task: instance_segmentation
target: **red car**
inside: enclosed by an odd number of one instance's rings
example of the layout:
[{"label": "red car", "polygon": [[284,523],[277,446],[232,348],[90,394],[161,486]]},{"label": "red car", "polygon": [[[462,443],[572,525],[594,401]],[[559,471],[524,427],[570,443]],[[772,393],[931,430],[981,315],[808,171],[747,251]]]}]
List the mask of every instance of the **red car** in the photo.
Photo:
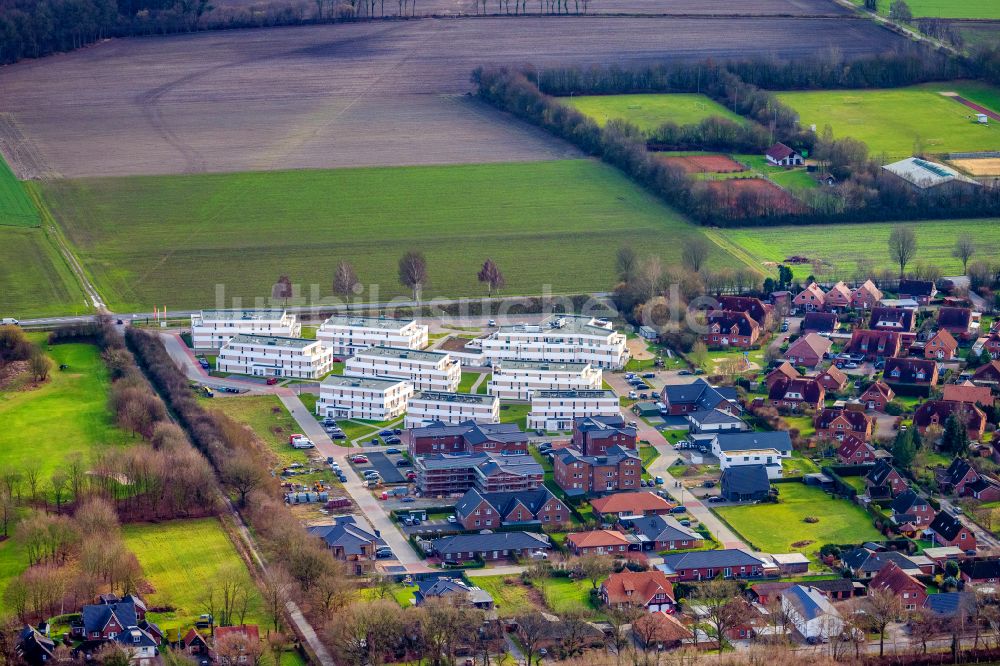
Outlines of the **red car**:
[{"label": "red car", "polygon": [[279,382],[278,378],[274,377],[271,377],[267,378],[266,383],[268,385],[275,385]]},{"label": "red car", "polygon": [[353,457],[352,456],[351,461],[356,464],[368,463],[369,461],[367,457],[363,455],[357,455]]}]

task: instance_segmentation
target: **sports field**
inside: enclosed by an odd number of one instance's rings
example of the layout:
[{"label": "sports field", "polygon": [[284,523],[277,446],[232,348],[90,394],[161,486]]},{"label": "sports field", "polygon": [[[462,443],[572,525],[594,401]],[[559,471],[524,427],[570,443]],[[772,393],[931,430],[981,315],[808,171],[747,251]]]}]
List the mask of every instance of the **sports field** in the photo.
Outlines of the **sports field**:
[{"label": "sports field", "polygon": [[[732,527],[757,548],[768,553],[802,552],[813,558],[824,543],[859,544],[865,541],[879,539],[880,535],[863,509],[844,500],[834,499],[818,488],[798,483],[778,484],[780,502],[775,504],[764,503],[751,505],[720,507],[714,510],[727,521]],[[804,522],[807,517],[819,518],[817,523]]]},{"label": "sports field", "polygon": [[[47,492],[48,480],[51,473],[73,455],[80,454],[87,461],[91,453],[104,447],[125,445],[136,440],[116,427],[107,405],[109,381],[107,371],[96,346],[86,344],[68,343],[52,346],[49,354],[54,364],[49,381],[37,389],[0,391],[0,465],[0,469],[26,469],[28,465],[37,465],[40,470],[39,492]],[[69,366],[63,372],[58,369],[61,363]]]},{"label": "sports field", "polygon": [[37,210],[27,194],[22,184],[16,177],[1,154],[0,157],[0,226],[22,226],[31,227],[40,225],[40,219]]},{"label": "sports field", "polygon": [[[871,260],[877,269],[898,269],[889,256],[887,246],[888,238],[895,223],[871,223],[806,226],[787,226],[721,230],[710,232],[721,242],[735,246],[737,251],[746,251],[745,260],[759,267],[772,269],[787,257],[798,256],[822,260],[823,266],[816,277],[846,279],[853,277],[859,256]],[[945,275],[961,274],[961,264],[952,254],[956,238],[964,234],[970,235],[976,243],[976,253],[972,259],[990,260],[1000,252],[1000,219],[977,219],[913,222],[901,223],[914,228],[919,246],[912,264],[921,262],[941,267]],[[810,264],[792,265],[793,273],[799,278],[804,278],[815,271]]]},{"label": "sports field", "polygon": [[83,293],[63,259],[47,237],[44,229],[12,226],[0,226],[0,316],[23,319],[32,316],[38,317],[62,314],[83,314],[89,312]]},{"label": "sports field", "polygon": [[[906,0],[914,18],[923,18],[988,19],[1000,19],[1000,4],[991,0]],[[878,12],[883,15],[888,15],[892,0],[878,0]],[[863,0],[852,0],[859,5],[863,5]]]},{"label": "sports field", "polygon": [[251,587],[252,595],[244,623],[266,626],[268,621],[264,614],[260,595],[244,565],[216,518],[192,520],[177,520],[154,524],[136,524],[123,526],[123,535],[127,546],[137,557],[153,591],[144,598],[150,606],[175,608],[172,612],[150,613],[152,620],[168,633],[168,640],[175,640],[175,632],[187,630],[204,610],[201,602],[209,585],[218,585],[221,576],[228,571],[236,571],[243,583]]},{"label": "sports field", "polygon": [[836,137],[853,137],[866,143],[873,158],[884,154],[888,162],[912,156],[915,152],[942,153],[953,151],[1000,151],[1000,124],[979,125],[972,120],[972,111],[954,100],[940,95],[940,91],[954,91],[968,100],[999,111],[1000,91],[990,86],[966,82],[947,82],[895,89],[792,92],[776,93],[780,100],[797,111],[804,126],[815,125],[820,133],[828,124]]},{"label": "sports field", "polygon": [[[475,277],[484,260],[492,256],[506,276],[505,294],[541,293],[548,284],[555,294],[612,288],[614,248],[630,243],[642,254],[658,254],[666,265],[678,261],[681,237],[704,233],[613,169],[594,160],[561,161],[457,166],[377,168],[66,180],[41,183],[46,201],[110,307],[119,311],[149,309],[155,305],[177,308],[214,304],[220,289],[228,297],[268,297],[278,275],[288,275],[307,300],[330,298],[333,269],[341,258],[353,262],[365,290],[359,297],[373,302],[410,293],[397,282],[397,261],[409,249],[425,253],[430,281],[424,297],[487,294]],[[709,261],[717,266],[734,261],[720,250]]]},{"label": "sports field", "polygon": [[574,108],[593,119],[602,126],[612,119],[621,119],[629,121],[643,131],[650,131],[667,122],[672,122],[681,125],[697,123],[706,118],[713,116],[718,116],[741,123],[747,122],[744,118],[732,112],[708,97],[700,94],[682,94],[645,94],[623,95],[579,96],[560,98],[561,102]]}]

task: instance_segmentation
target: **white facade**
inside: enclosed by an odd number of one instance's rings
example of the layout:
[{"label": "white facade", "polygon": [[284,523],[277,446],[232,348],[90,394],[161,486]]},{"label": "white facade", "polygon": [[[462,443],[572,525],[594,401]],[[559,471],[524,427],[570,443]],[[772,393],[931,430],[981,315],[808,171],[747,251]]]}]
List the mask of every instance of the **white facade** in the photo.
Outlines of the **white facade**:
[{"label": "white facade", "polygon": [[286,377],[308,379],[318,379],[332,370],[332,352],[318,341],[299,338],[250,335],[239,335],[232,338],[220,351],[216,361],[216,371],[259,376]]},{"label": "white facade", "polygon": [[316,405],[316,413],[322,416],[383,421],[399,417],[406,411],[407,402],[414,392],[412,384],[406,380],[384,379],[330,375],[321,383],[319,398]]},{"label": "white facade", "polygon": [[728,452],[723,452],[716,454],[720,462],[720,470],[723,471],[731,467],[747,465],[764,465],[769,479],[782,478],[782,467],[781,460],[785,457],[776,449],[755,449],[751,450]]},{"label": "white facade", "polygon": [[796,585],[782,593],[782,609],[796,629],[805,639],[817,639],[825,641],[838,638],[844,632],[844,621],[839,612],[822,592],[812,587]]},{"label": "white facade", "polygon": [[447,353],[428,351],[421,351],[405,348],[377,346],[359,351],[345,362],[344,374],[371,377],[384,377],[408,379],[417,390],[452,392],[456,391],[461,380],[461,364]]},{"label": "white facade", "polygon": [[493,367],[492,378],[488,385],[488,392],[504,400],[529,400],[535,391],[544,390],[597,390],[602,388],[602,370],[587,363],[553,363],[530,361],[501,361]]},{"label": "white facade", "polygon": [[558,363],[588,363],[597,368],[622,369],[629,357],[625,335],[614,331],[610,322],[592,317],[572,315],[553,315],[537,325],[520,324],[502,327],[487,338],[482,339],[483,359],[495,365],[505,360],[519,360]]},{"label": "white facade", "polygon": [[533,393],[531,399],[531,410],[527,419],[528,429],[541,429],[549,431],[565,431],[573,429],[574,419],[590,416],[621,416],[619,398],[611,391],[603,390],[556,391],[541,390]]},{"label": "white facade", "polygon": [[220,349],[228,343],[233,336],[244,334],[274,336],[296,338],[301,336],[301,325],[296,320],[296,316],[279,309],[216,309],[203,311],[191,315],[192,347],[202,349]]},{"label": "white facade", "polygon": [[343,315],[334,315],[325,321],[317,330],[317,339],[321,341],[338,356],[350,356],[362,349],[375,346],[385,346],[412,349],[421,349],[428,345],[428,327],[413,320]]},{"label": "white facade", "polygon": [[405,423],[406,428],[419,427],[433,421],[439,421],[450,424],[457,424],[469,420],[479,423],[499,423],[499,399],[495,396],[476,394],[425,391],[414,394],[409,401]]}]

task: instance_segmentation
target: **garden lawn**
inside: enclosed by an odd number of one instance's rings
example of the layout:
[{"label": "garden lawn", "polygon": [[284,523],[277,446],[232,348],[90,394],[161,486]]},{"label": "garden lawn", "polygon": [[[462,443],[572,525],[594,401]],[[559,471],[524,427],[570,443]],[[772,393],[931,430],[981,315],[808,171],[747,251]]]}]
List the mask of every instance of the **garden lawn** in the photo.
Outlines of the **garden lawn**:
[{"label": "garden lawn", "polygon": [[477,576],[469,579],[469,583],[482,589],[493,597],[498,613],[501,617],[512,617],[538,610],[529,597],[529,590],[523,585],[517,577],[499,575],[497,576]]},{"label": "garden lawn", "polygon": [[[997,219],[976,219],[972,220],[947,220],[895,223],[846,224],[806,226],[783,226],[711,231],[714,240],[732,247],[735,252],[745,252],[747,262],[776,271],[773,266],[788,257],[798,255],[823,261],[823,265],[818,272],[809,264],[790,265],[796,279],[802,279],[815,272],[818,278],[825,280],[837,277],[849,277],[855,273],[858,257],[873,261],[875,270],[899,268],[894,266],[887,249],[888,238],[894,225],[910,226],[916,233],[918,247],[914,261],[940,267],[946,275],[956,275],[962,271],[961,262],[952,256],[956,238],[967,233],[975,240],[977,250],[974,259],[1000,255],[1000,226]],[[844,238],[865,238],[865,243],[844,242]]]},{"label": "garden lawn", "polygon": [[531,409],[530,404],[500,404],[500,423],[517,423],[522,430],[527,430],[527,417]]},{"label": "garden lawn", "polygon": [[43,229],[0,225],[0,316],[20,318],[86,314],[91,312],[77,281]]},{"label": "garden lawn", "polygon": [[799,476],[814,473],[820,473],[820,468],[810,458],[803,457],[800,452],[795,451],[791,458],[782,459],[782,469],[785,476]]},{"label": "garden lawn", "polygon": [[550,577],[533,580],[533,585],[539,588],[547,605],[554,614],[560,614],[581,609],[590,612],[594,619],[600,619],[604,617],[592,603],[590,593],[592,586],[589,580],[573,580],[567,577]]},{"label": "garden lawn", "polygon": [[[914,18],[984,19],[1000,19],[1000,4],[990,0],[906,0]],[[884,16],[888,15],[892,0],[878,0],[878,12]],[[859,6],[863,6],[863,0],[852,0]]]},{"label": "garden lawn", "polygon": [[[208,518],[193,520],[177,520],[154,524],[127,525],[123,527],[125,542],[139,560],[145,577],[154,590],[144,597],[150,606],[171,606],[176,610],[166,613],[150,613],[151,619],[169,634],[168,638],[174,641],[177,630],[186,631],[203,611],[201,603],[206,588],[219,580],[221,575],[231,569],[237,570],[247,584],[253,586],[250,575],[217,519]],[[245,623],[267,626],[268,620],[264,612],[259,592],[255,586]]]},{"label": "garden lawn", "polygon": [[306,451],[292,448],[289,444],[289,435],[300,432],[299,426],[277,396],[271,395],[205,398],[200,399],[204,407],[213,411],[221,412],[252,429],[272,450],[282,465],[286,465],[296,462],[305,463],[309,460]]},{"label": "garden lawn", "polygon": [[602,126],[612,119],[626,120],[644,131],[650,131],[669,121],[680,125],[695,124],[708,117],[719,116],[741,124],[745,124],[747,120],[704,95],[691,93],[677,93],[675,94],[639,94],[563,97],[559,101],[576,109]]},{"label": "garden lawn", "polygon": [[[66,343],[52,346],[49,353],[54,365],[49,380],[38,388],[24,391],[0,391],[0,469],[25,469],[28,465],[37,464],[39,468],[40,488],[47,488],[50,474],[77,453],[87,462],[102,448],[123,446],[139,440],[129,433],[119,430],[107,405],[109,385],[108,373],[96,346],[88,344]],[[60,363],[69,367],[64,371],[58,370]]]},{"label": "garden lawn", "polygon": [[[802,552],[815,561],[820,546],[828,543],[845,544],[859,544],[865,541],[881,539],[880,534],[873,526],[869,517],[861,507],[846,501],[832,498],[820,489],[793,482],[774,485],[780,492],[778,504],[764,503],[740,506],[721,507],[713,509],[757,549],[770,553]],[[812,524],[803,521],[809,515],[820,520]]]},{"label": "garden lawn", "polygon": [[[482,373],[472,372],[461,372],[461,380],[457,389],[457,393],[472,393],[472,387],[483,375]],[[487,376],[476,392],[481,393],[485,393],[484,386],[489,380]]]},{"label": "garden lawn", "polygon": [[997,89],[983,85],[964,82],[947,82],[893,89],[777,92],[778,99],[795,110],[804,126],[815,124],[820,132],[829,124],[836,138],[853,137],[867,144],[871,155],[877,158],[884,154],[887,162],[899,160],[918,152],[935,153],[1000,150],[1000,126],[995,123],[980,125],[970,119],[972,110],[950,98],[939,95],[940,91],[954,91],[971,100],[988,106],[997,99]]},{"label": "garden lawn", "polygon": [[750,169],[763,175],[778,185],[791,191],[817,188],[819,184],[807,171],[805,167],[797,168],[786,168],[768,164],[766,158],[762,155],[733,155],[734,159],[750,167]]},{"label": "garden lawn", "polygon": [[[423,297],[486,295],[475,276],[489,255],[505,273],[507,295],[541,293],[547,284],[554,293],[606,290],[614,286],[614,248],[630,243],[670,264],[678,262],[683,238],[704,232],[625,177],[619,171],[594,159],[543,162],[130,177],[48,181],[35,184],[110,307],[119,311],[146,310],[157,304],[173,308],[196,307],[223,299],[268,297],[279,275],[288,275],[302,296],[288,303],[331,301],[330,271],[339,259],[351,260],[365,289],[358,297],[379,300],[411,294],[397,279],[398,258],[408,250],[425,253],[429,279]],[[710,258],[710,267],[734,266],[734,258],[717,249]]]}]

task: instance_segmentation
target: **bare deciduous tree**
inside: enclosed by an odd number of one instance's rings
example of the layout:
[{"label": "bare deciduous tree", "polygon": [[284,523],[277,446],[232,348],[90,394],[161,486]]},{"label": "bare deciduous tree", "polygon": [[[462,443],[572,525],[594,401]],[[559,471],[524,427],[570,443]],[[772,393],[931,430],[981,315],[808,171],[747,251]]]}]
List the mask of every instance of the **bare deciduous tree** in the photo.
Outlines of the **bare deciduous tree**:
[{"label": "bare deciduous tree", "polygon": [[499,267],[492,258],[487,258],[484,263],[477,276],[479,282],[488,284],[489,294],[491,297],[495,291],[500,292],[498,291],[506,285],[505,278]]},{"label": "bare deciduous tree", "polygon": [[616,272],[621,282],[631,282],[636,276],[639,265],[639,261],[634,249],[630,246],[622,246],[617,250],[616,257]]},{"label": "bare deciduous tree", "polygon": [[357,289],[359,282],[356,272],[352,264],[346,261],[340,261],[337,265],[334,273],[333,284],[333,293],[346,302],[353,294],[357,293]]},{"label": "bare deciduous tree", "polygon": [[917,242],[916,235],[912,228],[903,226],[894,226],[891,232],[888,241],[889,254],[892,259],[899,267],[899,277],[903,278],[905,274],[905,267],[913,258],[916,254],[917,250]]},{"label": "bare deciduous tree", "polygon": [[586,579],[590,581],[592,585],[592,589],[597,589],[601,581],[611,572],[613,564],[612,558],[606,555],[592,554],[586,554],[577,559],[575,566],[576,570]]},{"label": "bare deciduous tree", "polygon": [[682,242],[682,249],[681,256],[683,265],[690,270],[694,272],[699,272],[708,258],[711,246],[708,239],[699,234],[685,238]]},{"label": "bare deciduous tree", "polygon": [[702,606],[706,615],[706,621],[714,629],[718,644],[718,652],[722,653],[725,633],[730,629],[747,620],[750,612],[748,605],[739,595],[739,587],[734,581],[718,578],[700,585],[692,595],[692,599]]},{"label": "bare deciduous tree", "polygon": [[959,236],[953,249],[952,256],[960,260],[963,266],[963,274],[966,274],[969,261],[974,254],[976,249],[974,241],[971,235],[965,234]]},{"label": "bare deciduous tree", "polygon": [[421,290],[426,286],[428,279],[427,263],[424,255],[420,252],[411,250],[406,253],[400,258],[398,266],[398,275],[400,283],[412,290],[414,301],[419,301]]},{"label": "bare deciduous tree", "polygon": [[898,618],[901,612],[901,600],[890,590],[877,590],[868,595],[867,614],[870,629],[879,634],[879,655],[884,657],[884,646],[885,634],[887,626]]},{"label": "bare deciduous tree", "polygon": [[288,299],[292,297],[293,291],[291,280],[287,275],[281,275],[272,287],[272,300],[281,300],[287,304]]}]

